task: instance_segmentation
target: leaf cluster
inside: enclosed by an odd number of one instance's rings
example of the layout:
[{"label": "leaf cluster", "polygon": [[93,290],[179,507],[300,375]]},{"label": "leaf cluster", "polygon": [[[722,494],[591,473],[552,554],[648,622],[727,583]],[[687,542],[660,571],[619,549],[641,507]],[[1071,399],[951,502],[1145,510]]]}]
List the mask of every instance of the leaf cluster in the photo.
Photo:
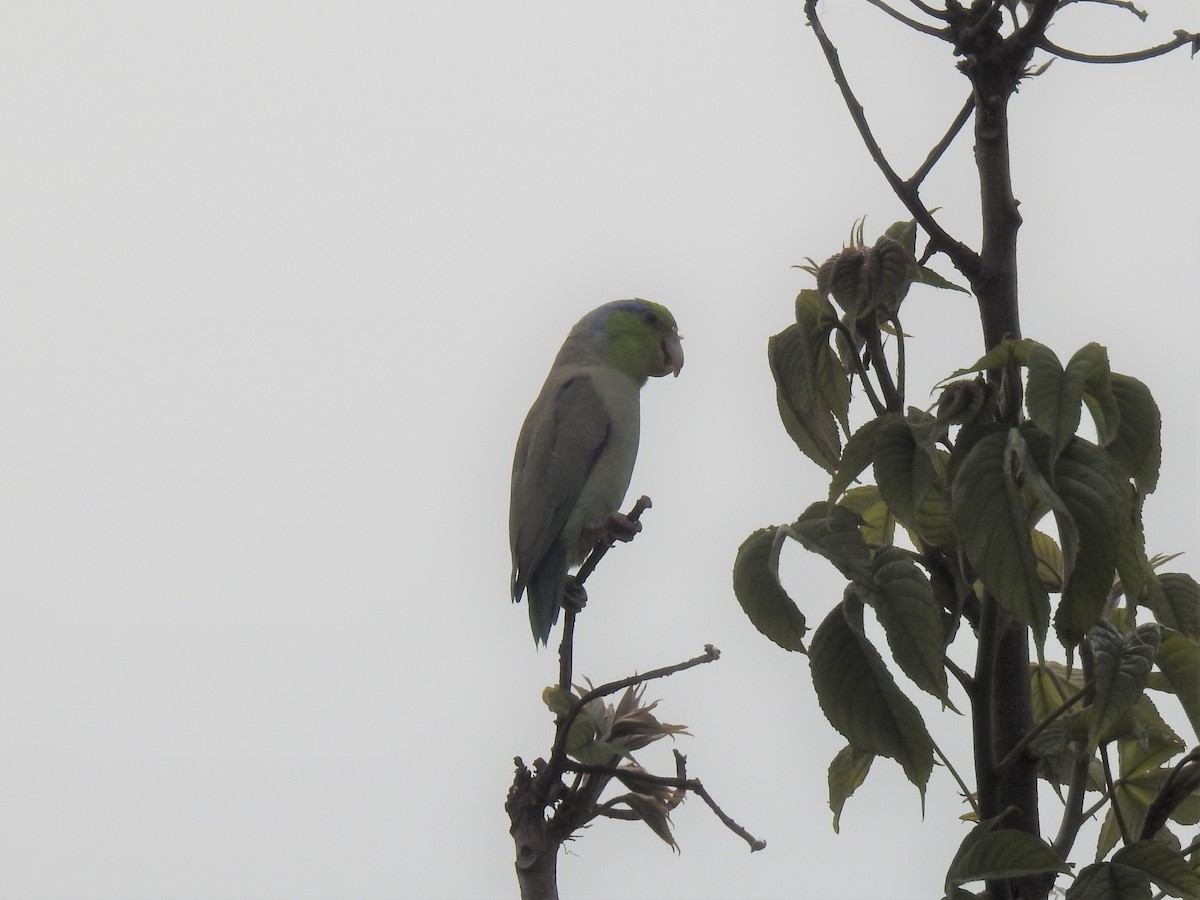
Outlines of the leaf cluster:
[{"label": "leaf cluster", "polygon": [[[819,284],[796,298],[796,321],[767,343],[783,425],[801,452],[831,474],[828,494],[789,523],[756,530],[739,548],[733,571],[734,592],[754,627],[785,649],[805,653],[823,713],[848,742],[828,770],[835,830],[845,803],[880,755],[895,760],[923,796],[938,752],[922,716],[893,673],[952,709],[951,674],[972,701],[988,673],[963,671],[950,656],[955,641],[985,642],[1012,621],[1030,629],[1038,652],[1030,674],[1035,723],[1018,748],[1063,798],[1063,825],[1053,845],[992,818],[977,824],[947,875],[946,896],[965,897],[964,882],[1070,871],[1065,862],[1082,820],[1106,809],[1094,864],[1079,873],[1069,898],[1148,896],[1150,881],[1172,896],[1200,896],[1200,878],[1171,828],[1200,822],[1200,762],[1189,757],[1171,767],[1187,743],[1163,721],[1147,691],[1175,698],[1200,738],[1200,585],[1188,574],[1160,572],[1164,559],[1147,557],[1142,522],[1143,501],[1157,486],[1161,455],[1161,414],[1145,384],[1112,370],[1104,347],[1089,343],[1064,362],[1048,347],[1030,339],[1004,343],[941,382],[938,401],[929,409],[905,408],[899,306],[911,284],[931,280],[911,256],[912,223],[899,223],[869,249],[858,240],[820,266],[809,265]],[[808,618],[779,579],[780,553],[789,540],[828,560],[847,581],[843,595],[808,637]],[[850,428],[852,375],[857,375],[875,414],[857,428]],[[899,344],[896,378],[880,341],[886,323]],[[885,637],[886,648],[871,639],[863,622],[869,607]],[[1069,664],[1046,661],[1046,642],[1052,631]],[[979,777],[999,777],[1014,760],[1005,758]]]}]

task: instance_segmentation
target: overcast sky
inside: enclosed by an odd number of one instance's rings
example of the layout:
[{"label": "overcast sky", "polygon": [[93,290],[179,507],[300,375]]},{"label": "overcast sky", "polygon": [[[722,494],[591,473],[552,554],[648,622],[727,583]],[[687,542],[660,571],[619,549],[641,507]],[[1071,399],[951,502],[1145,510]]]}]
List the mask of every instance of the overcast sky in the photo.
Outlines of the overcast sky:
[{"label": "overcast sky", "polygon": [[[5,898],[443,898],[516,896],[504,800],[515,757],[547,753],[553,726],[539,693],[555,679],[556,655],[534,649],[524,608],[508,603],[507,481],[516,433],[564,334],[583,313],[609,299],[642,295],[670,306],[685,333],[686,369],[645,389],[642,451],[630,493],[654,498],[642,535],[601,565],[579,624],[576,672],[599,682],[685,659],[715,643],[722,660],[651,686],[661,717],[693,731],[676,743],[719,803],[769,847],[753,855],[694,798],[674,814],[679,856],[638,823],[601,822],[570,846],[558,869],[564,897],[930,898],[966,828],[953,779],[935,770],[925,810],[895,764],[880,760],[832,834],[824,771],[843,743],[816,708],[804,657],[781,651],[754,632],[731,595],[734,550],[752,529],[790,519],[825,491],[822,473],[795,450],[779,422],[764,349],[811,278],[792,265],[837,251],[860,215],[870,239],[903,214],[860,145],[797,3],[2,3],[0,16],[0,894]],[[1164,474],[1146,509],[1149,549],[1188,553],[1176,566],[1196,574],[1200,521],[1196,258],[1200,246],[1198,64],[1181,53],[1130,68],[1058,63],[1023,87],[1013,106],[1015,189],[1020,201],[1023,330],[1066,356],[1092,339],[1108,346],[1113,368],[1145,380],[1163,408]],[[828,0],[826,23],[899,171],[913,170],[962,104],[967,86],[944,47],[851,0]],[[960,294],[916,289],[907,302],[911,399],[982,350],[973,301]],[[1146,47],[1199,24],[1195,0],[1149,0],[1146,26],[1118,9],[1068,8],[1052,32],[1057,43],[1096,51]],[[963,240],[977,238],[970,140],[961,140],[929,183],[925,199]],[[785,560],[794,595],[814,625],[842,594],[830,568],[798,554]],[[937,740],[968,773],[967,720],[923,706]],[[671,771],[667,741],[639,755],[648,767]]]}]

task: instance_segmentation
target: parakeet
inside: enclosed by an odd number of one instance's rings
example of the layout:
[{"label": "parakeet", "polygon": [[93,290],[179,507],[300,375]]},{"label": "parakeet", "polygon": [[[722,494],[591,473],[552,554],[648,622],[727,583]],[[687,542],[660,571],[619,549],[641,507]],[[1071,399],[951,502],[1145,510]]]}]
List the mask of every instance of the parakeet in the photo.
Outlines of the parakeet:
[{"label": "parakeet", "polygon": [[632,476],[639,441],[641,388],[651,376],[679,375],[684,359],[675,318],[663,305],[640,299],[613,301],[588,313],[571,330],[557,356],[542,389],[526,417],[517,442],[511,482],[510,541],[512,556],[511,596],[514,603],[527,593],[530,621],[535,643],[546,644],[563,600],[570,568],[579,565],[601,536],[632,536],[632,523],[618,511]]}]

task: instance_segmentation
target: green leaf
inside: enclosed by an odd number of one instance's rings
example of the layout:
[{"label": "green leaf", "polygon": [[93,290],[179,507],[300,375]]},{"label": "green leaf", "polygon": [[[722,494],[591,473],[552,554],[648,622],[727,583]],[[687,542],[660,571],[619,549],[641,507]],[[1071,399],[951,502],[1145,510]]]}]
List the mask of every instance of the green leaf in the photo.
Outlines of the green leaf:
[{"label": "green leaf", "polygon": [[[1142,694],[1129,714],[1127,732],[1117,738],[1119,776],[1132,788],[1136,787],[1147,769],[1178,754],[1186,745],[1164,720],[1148,696]],[[1156,789],[1144,798],[1147,804],[1153,800]]]},{"label": "green leaf", "polygon": [[1083,399],[1092,417],[1097,431],[1098,441],[1101,446],[1107,445],[1117,433],[1120,417],[1120,412],[1112,392],[1110,367],[1106,349],[1101,345],[1093,342],[1086,345],[1073,355],[1071,363],[1080,360],[1087,370]]},{"label": "green leaf", "polygon": [[1055,592],[1060,591],[1063,583],[1064,569],[1063,553],[1052,538],[1040,531],[1034,530],[1031,539],[1037,566],[1038,576],[1048,591]]},{"label": "green leaf", "polygon": [[920,791],[922,798],[933,766],[933,744],[918,710],[898,688],[880,656],[862,632],[862,604],[848,597],[836,606],[816,630],[810,646],[810,669],[819,704],[829,721],[859,753],[890,757],[900,763],[909,779]]},{"label": "green leaf", "polygon": [[1051,470],[1058,455],[1077,432],[1081,416],[1081,407],[1087,374],[1086,363],[1081,364],[1074,357],[1065,371],[1052,349],[1036,343],[1030,350],[1028,361],[1028,376],[1026,394],[1026,404],[1031,421],[1049,435],[1051,440],[1050,465]]},{"label": "green leaf", "polygon": [[1145,873],[1125,865],[1105,862],[1091,864],[1083,869],[1065,894],[1065,900],[1151,900],[1151,889],[1149,880]]},{"label": "green leaf", "polygon": [[1176,849],[1161,841],[1155,840],[1142,840],[1122,848],[1113,856],[1113,863],[1125,865],[1143,872],[1163,891],[1173,897],[1191,900],[1200,896],[1200,875],[1193,871],[1181,853]]},{"label": "green leaf", "polygon": [[1175,692],[1196,734],[1200,737],[1200,647],[1182,635],[1169,630],[1164,630],[1161,643],[1156,658],[1157,665]]},{"label": "green leaf", "polygon": [[812,460],[831,473],[835,471],[840,453],[840,439],[834,414],[813,386],[817,380],[815,356],[806,349],[809,339],[796,325],[791,325],[779,334],[770,338],[768,344],[768,357],[777,388],[777,403],[782,422],[799,449]]},{"label": "green leaf", "polygon": [[1104,447],[1124,473],[1134,481],[1142,495],[1153,492],[1157,483],[1161,458],[1161,414],[1148,388],[1137,379],[1116,373],[1111,373],[1111,389],[1119,411],[1119,422],[1115,437]]},{"label": "green leaf", "polygon": [[919,268],[921,283],[937,288],[953,290],[969,294],[971,293],[969,289],[961,286],[950,281],[929,267],[921,265]]},{"label": "green leaf", "polygon": [[842,452],[839,464],[830,485],[829,498],[831,502],[836,501],[871,463],[874,457],[876,440],[881,430],[889,422],[902,419],[898,413],[887,413],[882,416],[869,420],[849,437]]},{"label": "green leaf", "polygon": [[1149,606],[1159,622],[1193,640],[1200,639],[1200,585],[1191,575],[1184,573],[1162,573],[1157,576],[1162,591],[1151,596]]},{"label": "green leaf", "polygon": [[803,639],[807,629],[805,618],[780,583],[778,570],[780,547],[785,532],[775,526],[754,531],[739,547],[733,569],[733,586],[735,595],[750,621],[761,633],[786,650],[805,652]]},{"label": "green leaf", "polygon": [[844,506],[818,502],[813,504],[790,526],[785,526],[789,534],[807,549],[824,557],[834,564],[845,577],[867,591],[873,590],[873,581],[870,552],[859,529],[860,517]]},{"label": "green leaf", "polygon": [[896,520],[880,496],[877,486],[868,484],[847,490],[838,505],[855,512],[861,519],[859,530],[865,543],[870,547],[890,546],[893,542]]},{"label": "green leaf", "polygon": [[857,752],[852,746],[847,745],[831,761],[828,772],[829,805],[833,815],[833,831],[839,834],[840,818],[845,802],[865,780],[875,757],[870,754]]},{"label": "green leaf", "polygon": [[957,370],[937,383],[940,385],[967,375],[992,369],[1003,368],[1011,364],[1026,365],[1032,346],[1038,342],[1028,339],[1023,339],[1016,341],[1005,341],[982,356],[971,366]]},{"label": "green leaf", "polygon": [[846,433],[849,433],[848,411],[851,398],[851,391],[849,375],[828,342],[828,333],[837,321],[837,315],[826,299],[815,290],[807,289],[801,291],[797,298],[795,308],[798,327],[806,339],[801,349],[813,358],[805,365],[810,365],[813,373],[813,385],[820,399],[833,414]]},{"label": "green leaf", "polygon": [[901,418],[892,418],[880,430],[875,440],[874,472],[881,496],[901,523],[911,528],[916,526],[918,509],[936,480],[937,472],[929,454],[920,446],[909,422]]},{"label": "green leaf", "polygon": [[950,706],[946,671],[944,666],[945,644],[940,608],[936,602],[928,579],[909,556],[896,547],[885,547],[877,552],[873,562],[875,580],[881,595],[873,608],[884,630],[893,656],[903,672],[920,688]]},{"label": "green leaf", "polygon": [[1118,551],[1119,517],[1131,513],[1121,507],[1126,495],[1103,454],[1093,444],[1075,437],[1065,447],[1054,470],[1056,488],[1078,534],[1077,552],[1067,572],[1061,600],[1055,619],[1055,625],[1066,646],[1074,645],[1099,618],[1104,609],[1113,583]]},{"label": "green leaf", "polygon": [[1038,577],[1028,519],[1011,464],[1024,440],[1015,428],[1006,432],[993,433],[978,441],[963,461],[954,478],[951,509],[952,520],[966,554],[976,572],[1001,605],[1015,616],[1033,627],[1039,646],[1043,641],[1048,627],[1050,606],[1047,592]]},{"label": "green leaf", "polygon": [[[951,523],[950,504],[950,492],[942,482],[942,475],[926,492],[917,511],[916,534],[927,546],[941,548],[950,548],[956,543],[956,536]],[[943,456],[943,451],[938,451],[939,456]]]},{"label": "green leaf", "polygon": [[1125,595],[1132,605],[1143,601],[1143,595],[1147,589],[1147,581],[1156,579],[1145,554],[1145,542],[1140,505],[1133,486],[1129,481],[1122,479],[1119,483],[1121,495],[1120,509],[1128,512],[1118,516],[1117,555],[1116,568],[1121,583],[1116,589]]},{"label": "green leaf", "polygon": [[569,691],[555,686],[548,686],[543,690],[542,697],[543,701],[556,716],[562,716],[568,714],[573,707],[575,699],[574,695]]},{"label": "green leaf", "polygon": [[991,820],[975,827],[964,839],[950,865],[946,878],[947,893],[953,886],[969,882],[996,879],[1010,879],[1051,872],[1070,874],[1070,867],[1045,842],[1035,835],[1013,829],[999,829],[994,827],[996,820]]},{"label": "green leaf", "polygon": [[1034,719],[1040,721],[1055,711],[1067,700],[1083,687],[1084,681],[1081,669],[1077,666],[1070,670],[1060,663],[1049,661],[1031,664],[1031,688]]},{"label": "green leaf", "polygon": [[1123,634],[1107,621],[1099,621],[1088,634],[1087,639],[1093,653],[1095,685],[1094,696],[1088,710],[1088,753],[1093,752],[1101,743],[1110,738],[1110,732],[1140,698],[1145,688],[1158,644],[1157,631],[1153,627],[1130,634]]},{"label": "green leaf", "polygon": [[909,255],[915,257],[917,227],[915,219],[896,221],[884,231],[884,236],[899,242]]}]

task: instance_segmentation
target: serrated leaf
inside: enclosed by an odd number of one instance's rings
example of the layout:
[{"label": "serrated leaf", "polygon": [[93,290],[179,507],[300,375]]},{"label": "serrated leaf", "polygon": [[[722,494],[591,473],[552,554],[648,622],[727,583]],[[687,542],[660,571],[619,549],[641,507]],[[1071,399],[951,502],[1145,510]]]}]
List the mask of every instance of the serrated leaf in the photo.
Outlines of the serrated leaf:
[{"label": "serrated leaf", "polygon": [[836,315],[826,299],[813,289],[800,291],[795,305],[797,326],[806,339],[802,350],[812,358],[805,365],[812,369],[813,377],[812,385],[823,404],[831,411],[846,433],[849,434],[848,412],[851,396],[849,375],[828,342],[828,333],[836,321]]},{"label": "serrated leaf", "polygon": [[915,529],[918,509],[936,480],[937,474],[933,461],[918,441],[909,422],[902,418],[894,418],[881,428],[876,438],[873,470],[881,496],[902,524]]},{"label": "serrated leaf", "polygon": [[[1139,771],[1172,757],[1184,749],[1184,742],[1163,719],[1150,698],[1143,694],[1135,704],[1128,717],[1127,735],[1118,737],[1118,773],[1130,788],[1137,787]],[[1145,802],[1150,803],[1152,795]]]},{"label": "serrated leaf", "polygon": [[1142,696],[1158,645],[1157,632],[1150,630],[1124,635],[1107,621],[1099,621],[1088,633],[1087,640],[1093,654],[1095,687],[1087,718],[1089,754],[1110,737],[1110,732]]},{"label": "serrated leaf", "polygon": [[1087,373],[1083,399],[1093,419],[1097,432],[1099,445],[1103,447],[1113,439],[1119,426],[1120,412],[1112,392],[1110,367],[1106,348],[1095,342],[1083,346],[1072,358],[1072,363],[1079,359],[1086,368]]},{"label": "serrated leaf", "polygon": [[816,381],[815,360],[806,350],[807,339],[797,325],[792,325],[768,340],[768,357],[777,388],[777,403],[781,419],[787,432],[801,451],[820,466],[831,473],[835,471],[840,454],[840,439],[834,414],[813,387]]},{"label": "serrated leaf", "polygon": [[915,256],[917,227],[915,219],[894,222],[884,232],[884,236],[892,239],[900,243],[910,256]]},{"label": "serrated leaf", "polygon": [[1110,375],[1112,393],[1119,411],[1119,421],[1115,436],[1104,448],[1128,477],[1132,478],[1142,495],[1154,492],[1157,483],[1161,458],[1161,414],[1148,388],[1137,379],[1116,373]]},{"label": "serrated leaf", "polygon": [[920,540],[930,547],[949,548],[955,544],[956,536],[951,522],[950,507],[950,493],[943,485],[940,477],[931,486],[923,498],[917,512],[917,519],[915,531]]},{"label": "serrated leaf", "polygon": [[1116,566],[1120,584],[1113,588],[1128,597],[1131,606],[1142,601],[1146,588],[1146,579],[1155,577],[1146,556],[1144,531],[1142,525],[1140,504],[1137,499],[1133,485],[1128,480],[1120,480],[1119,485],[1121,495],[1120,508],[1123,512],[1118,516],[1117,555]]},{"label": "serrated leaf", "polygon": [[1173,897],[1191,900],[1200,896],[1200,875],[1193,871],[1183,856],[1178,850],[1159,840],[1141,840],[1122,848],[1113,856],[1113,863],[1125,865],[1143,872],[1163,891]]},{"label": "serrated leaf", "polygon": [[1125,865],[1106,862],[1092,864],[1083,869],[1065,894],[1065,900],[1151,900],[1152,893],[1149,880],[1145,873]]},{"label": "serrated leaf", "polygon": [[868,753],[860,753],[848,744],[831,761],[828,772],[829,805],[833,815],[833,831],[839,834],[840,818],[845,802],[865,780],[875,757]]},{"label": "serrated leaf", "polygon": [[1040,343],[1031,348],[1028,361],[1026,404],[1031,420],[1051,438],[1050,465],[1051,470],[1058,455],[1077,432],[1081,417],[1082,402],[1086,383],[1088,362],[1086,358],[1073,357],[1065,370],[1054,352]]},{"label": "serrated leaf", "polygon": [[1023,339],[1016,341],[1005,341],[982,356],[971,366],[956,370],[937,384],[941,385],[960,378],[966,375],[1005,367],[1012,364],[1025,365],[1028,359],[1030,350],[1036,342],[1030,339]]},{"label": "serrated leaf", "polygon": [[842,452],[838,466],[830,485],[829,501],[836,501],[871,463],[874,456],[876,439],[881,429],[890,422],[901,418],[898,413],[888,413],[868,421],[848,438]]},{"label": "serrated leaf", "polygon": [[733,587],[735,595],[751,623],[764,635],[786,650],[805,652],[803,639],[807,629],[805,618],[780,583],[778,570],[780,549],[783,533],[778,527],[768,527],[754,532],[739,547],[733,569]]},{"label": "serrated leaf", "polygon": [[861,519],[859,530],[865,543],[870,547],[890,546],[893,542],[896,520],[880,496],[877,486],[868,484],[853,488],[845,492],[838,504],[856,513]]},{"label": "serrated leaf", "polygon": [[1039,645],[1043,642],[1048,627],[1050,606],[1048,594],[1038,577],[1027,515],[1010,463],[1023,440],[1016,429],[985,436],[975,444],[955,475],[951,493],[951,512],[953,524],[967,556],[979,577],[1005,609],[1032,627]]},{"label": "serrated leaf", "polygon": [[1200,585],[1191,575],[1184,573],[1162,573],[1156,576],[1162,592],[1156,592],[1150,599],[1149,606],[1159,622],[1193,640],[1200,639]]},{"label": "serrated leaf", "polygon": [[944,666],[945,644],[940,609],[936,602],[928,579],[907,554],[895,547],[885,547],[878,551],[873,561],[874,574],[880,595],[873,608],[885,632],[892,654],[902,671],[919,687],[952,708],[948,693],[947,674]]},{"label": "serrated leaf", "polygon": [[819,502],[812,504],[791,526],[785,526],[789,535],[798,541],[807,549],[824,557],[834,564],[842,574],[865,590],[873,590],[870,552],[859,529],[860,521],[859,516],[844,506]]},{"label": "serrated leaf", "polygon": [[921,265],[919,269],[921,283],[935,288],[952,290],[968,294],[972,293],[968,288],[961,286],[949,280],[934,270],[927,266]]},{"label": "serrated leaf", "polygon": [[1156,664],[1175,692],[1196,734],[1200,737],[1200,646],[1174,631],[1164,630],[1156,659]]},{"label": "serrated leaf", "polygon": [[1119,516],[1130,513],[1120,507],[1126,496],[1105,457],[1095,446],[1079,438],[1074,438],[1065,447],[1054,469],[1056,491],[1068,511],[1078,535],[1078,549],[1067,575],[1055,621],[1056,628],[1066,645],[1073,645],[1099,618],[1105,607],[1113,581],[1117,560],[1117,539],[1120,532]]},{"label": "serrated leaf", "polygon": [[819,704],[830,722],[858,752],[895,759],[903,768],[909,780],[919,788],[922,798],[933,766],[932,740],[916,707],[897,687],[879,654],[862,632],[862,604],[848,599],[834,608],[814,633],[810,648],[810,669]]},{"label": "serrated leaf", "polygon": [[1035,530],[1032,534],[1031,541],[1037,565],[1038,576],[1048,591],[1057,592],[1061,590],[1063,583],[1063,553],[1052,538],[1040,531]]},{"label": "serrated leaf", "polygon": [[946,878],[947,893],[952,886],[970,882],[994,879],[1011,879],[1051,872],[1070,874],[1070,868],[1053,849],[1037,836],[1019,830],[994,828],[990,821],[977,826],[964,839],[950,865]]}]

